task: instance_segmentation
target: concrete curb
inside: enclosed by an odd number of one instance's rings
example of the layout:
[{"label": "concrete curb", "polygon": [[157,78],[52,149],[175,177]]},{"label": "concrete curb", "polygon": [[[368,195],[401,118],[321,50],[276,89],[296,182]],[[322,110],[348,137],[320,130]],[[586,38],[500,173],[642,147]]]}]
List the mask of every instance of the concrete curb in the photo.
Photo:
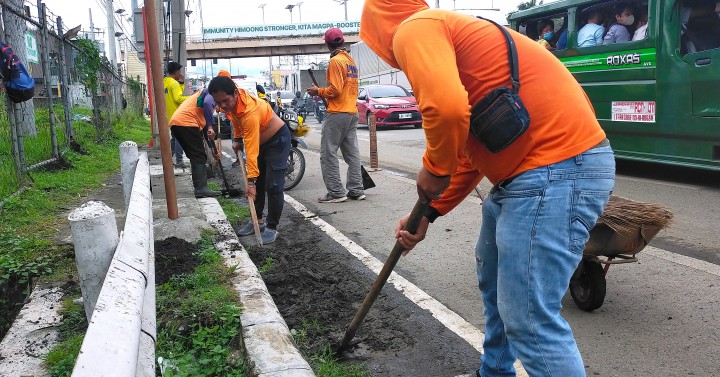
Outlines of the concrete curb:
[{"label": "concrete curb", "polygon": [[258,270],[241,244],[217,200],[212,198],[197,199],[208,223],[219,232],[215,239],[215,246],[225,258],[225,265],[236,268],[234,276],[231,281],[239,295],[242,306],[241,316],[243,349],[246,365],[246,372],[251,376],[274,377],[292,377],[315,376],[310,366],[297,349],[288,327],[279,312],[262,279]]}]

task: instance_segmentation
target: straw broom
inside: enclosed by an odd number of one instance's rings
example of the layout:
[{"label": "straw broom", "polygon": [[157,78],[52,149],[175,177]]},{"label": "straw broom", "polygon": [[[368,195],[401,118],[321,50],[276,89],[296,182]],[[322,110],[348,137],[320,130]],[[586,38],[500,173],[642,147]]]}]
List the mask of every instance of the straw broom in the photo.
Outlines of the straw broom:
[{"label": "straw broom", "polygon": [[640,229],[649,228],[662,229],[669,225],[673,216],[672,212],[665,207],[659,204],[638,202],[616,196],[612,196],[598,220],[598,224],[605,224],[616,232],[627,237],[633,237]]}]

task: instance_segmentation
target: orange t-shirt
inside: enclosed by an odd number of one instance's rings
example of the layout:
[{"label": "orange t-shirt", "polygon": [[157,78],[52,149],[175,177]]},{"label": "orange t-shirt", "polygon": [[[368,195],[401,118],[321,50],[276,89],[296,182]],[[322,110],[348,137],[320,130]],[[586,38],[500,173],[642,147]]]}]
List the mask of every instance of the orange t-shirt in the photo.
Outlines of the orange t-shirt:
[{"label": "orange t-shirt", "polygon": [[169,122],[169,126],[197,127],[201,129],[204,128],[206,122],[204,114],[203,107],[198,107],[197,102],[199,97],[204,91],[200,90],[181,103],[179,107],[175,111]]},{"label": "orange t-shirt", "polygon": [[439,176],[452,175],[450,186],[440,200],[432,202],[440,214],[446,214],[464,199],[484,175],[494,184],[528,170],[558,162],[582,153],[602,141],[606,137],[595,117],[593,108],[580,85],[557,58],[536,42],[512,30],[508,30],[515,42],[519,57],[520,96],[530,115],[529,129],[507,148],[499,153],[491,153],[469,133],[470,109],[495,88],[510,85],[510,71],[505,38],[497,26],[489,22],[455,12],[430,9],[423,0],[366,0],[361,23],[361,38],[389,64],[404,71],[414,91],[422,114],[427,143],[423,164],[432,173]]},{"label": "orange t-shirt", "polygon": [[235,137],[242,137],[244,140],[248,178],[255,178],[259,176],[258,159],[259,150],[260,132],[266,129],[274,113],[267,101],[258,98],[252,95],[242,88],[237,88],[238,92],[238,98],[236,108],[227,115],[232,123]]},{"label": "orange t-shirt", "polygon": [[357,105],[357,100],[359,88],[358,75],[358,68],[354,61],[346,51],[342,50],[330,59],[326,75],[326,79],[330,86],[318,89],[318,94],[322,97],[326,98],[328,103],[327,112],[334,113],[346,113],[355,114],[358,112]]}]

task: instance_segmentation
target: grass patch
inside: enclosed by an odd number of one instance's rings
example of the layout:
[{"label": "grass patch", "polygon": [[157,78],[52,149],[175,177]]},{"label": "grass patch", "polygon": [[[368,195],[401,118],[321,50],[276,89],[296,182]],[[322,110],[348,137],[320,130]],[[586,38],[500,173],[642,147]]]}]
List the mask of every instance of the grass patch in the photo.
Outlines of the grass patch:
[{"label": "grass patch", "polygon": [[[83,149],[83,154],[66,149],[62,157],[71,165],[70,169],[49,171],[40,169],[30,172],[34,183],[23,193],[7,200],[0,213],[0,338],[4,336],[23,300],[17,298],[17,292],[26,294],[33,283],[34,278],[54,273],[61,279],[66,279],[68,274],[58,274],[57,266],[73,269],[73,262],[66,259],[73,254],[54,244],[57,228],[66,222],[59,214],[79,204],[82,199],[95,190],[113,173],[119,170],[118,143],[129,139],[143,145],[150,137],[148,121],[138,117],[122,116],[113,128],[112,133],[103,140],[98,142],[93,125],[83,122],[75,122],[76,138]],[[0,192],[6,192],[8,186],[3,186]],[[0,142],[0,150],[5,147]]]},{"label": "grass patch", "polygon": [[[322,350],[309,355],[305,352],[303,353],[318,377],[367,377],[371,374],[363,364],[357,364],[341,363],[333,353],[329,344]],[[306,351],[308,346],[308,340],[310,336],[318,336],[323,333],[321,326],[317,320],[311,321],[302,320],[302,326],[298,329],[291,329],[291,333],[298,347],[301,351]]]},{"label": "grass patch", "polygon": [[217,199],[228,219],[229,223],[234,224],[238,223],[250,217],[250,211],[249,207],[245,206],[241,206],[236,200],[230,199],[223,197],[217,197]]},{"label": "grass patch", "polygon": [[210,237],[206,235],[199,243],[200,249],[197,254],[202,263],[190,274],[173,276],[170,281],[157,287],[158,338],[156,356],[163,358],[160,373],[164,376],[233,376],[238,377],[244,375],[244,363],[239,352],[240,308],[237,296],[229,281],[233,270],[225,265],[222,258],[215,248]]},{"label": "grass patch", "polygon": [[[68,298],[63,301],[61,312],[63,318],[59,330],[59,342],[50,353],[46,356],[45,361],[49,372],[52,377],[62,377],[71,376],[73,368],[80,350],[88,324],[85,315],[83,305],[73,304],[72,298]],[[79,292],[74,295],[79,298]]]}]

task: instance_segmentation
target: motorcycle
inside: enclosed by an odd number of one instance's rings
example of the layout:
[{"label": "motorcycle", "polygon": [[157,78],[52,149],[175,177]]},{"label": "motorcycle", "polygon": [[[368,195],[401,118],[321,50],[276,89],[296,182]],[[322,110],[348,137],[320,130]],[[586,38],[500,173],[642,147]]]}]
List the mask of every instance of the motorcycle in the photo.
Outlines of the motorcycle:
[{"label": "motorcycle", "polygon": [[304,118],[291,109],[281,107],[277,109],[278,115],[285,123],[290,130],[292,136],[290,152],[288,158],[288,167],[286,173],[284,189],[287,191],[297,186],[304,175],[306,165],[304,156],[298,146],[308,149],[308,146],[302,138],[309,132],[310,127],[304,124]]}]

